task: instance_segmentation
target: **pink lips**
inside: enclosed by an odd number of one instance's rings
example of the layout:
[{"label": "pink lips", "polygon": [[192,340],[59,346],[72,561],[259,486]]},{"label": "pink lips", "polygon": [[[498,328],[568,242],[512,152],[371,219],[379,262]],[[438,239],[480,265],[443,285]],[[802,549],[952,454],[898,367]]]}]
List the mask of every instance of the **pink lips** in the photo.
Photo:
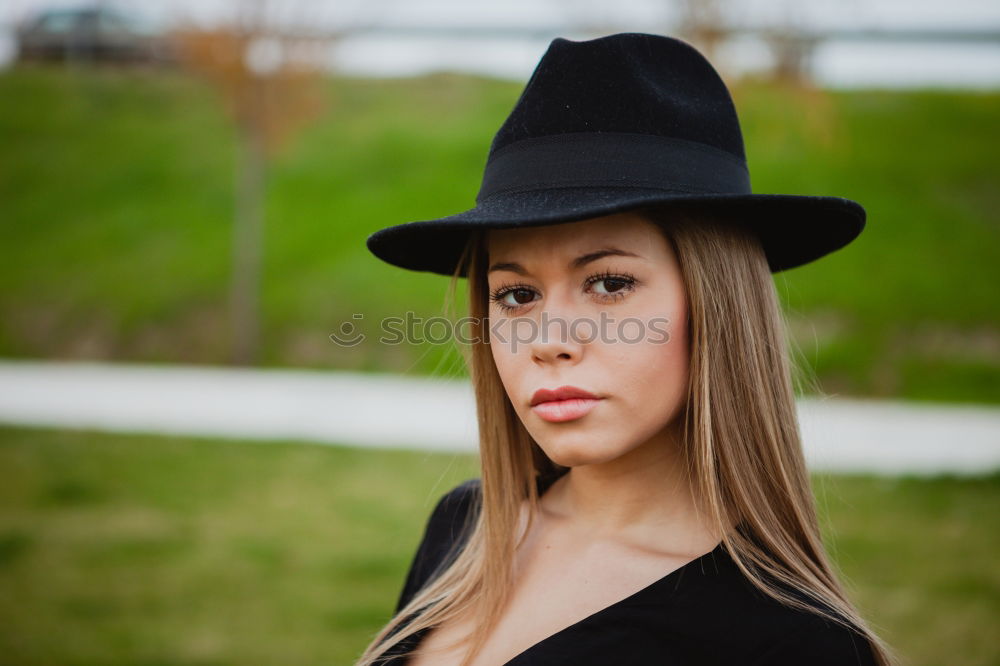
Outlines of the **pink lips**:
[{"label": "pink lips", "polygon": [[531,405],[533,411],[545,420],[552,422],[562,422],[578,419],[590,412],[602,399],[582,389],[571,386],[563,386],[553,390],[540,389],[532,396]]}]

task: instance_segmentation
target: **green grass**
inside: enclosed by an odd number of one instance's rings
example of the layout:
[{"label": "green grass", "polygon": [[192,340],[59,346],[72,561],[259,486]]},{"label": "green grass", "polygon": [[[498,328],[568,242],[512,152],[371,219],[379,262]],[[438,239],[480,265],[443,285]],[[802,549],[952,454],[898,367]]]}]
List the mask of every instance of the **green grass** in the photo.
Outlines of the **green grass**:
[{"label": "green grass", "polygon": [[[390,615],[429,512],[440,495],[464,479],[480,475],[474,456],[284,443],[275,444],[0,427],[0,608],[0,651],[6,664],[349,664]],[[1000,649],[991,636],[1000,610],[1000,537],[991,522],[1000,509],[1000,477],[916,479],[818,475],[813,478],[829,549],[864,616],[913,666],[1000,664]]]},{"label": "green grass", "polygon": [[[204,84],[177,74],[154,75],[115,70],[79,71],[31,68],[0,73],[0,176],[0,240],[8,250],[0,267],[0,356],[212,363],[226,362],[228,341],[226,308],[233,178],[233,132],[218,100]],[[865,91],[806,94],[750,81],[734,89],[756,192],[842,195],[862,202],[869,212],[869,226],[856,243],[824,260],[777,276],[797,342],[827,393],[1000,403],[1000,217],[1000,170],[993,147],[1000,144],[1000,93]],[[455,75],[440,75],[406,80],[329,80],[325,114],[276,157],[269,174],[262,300],[263,335],[262,364],[462,375],[457,355],[447,345],[393,346],[377,344],[379,318],[412,311],[424,317],[440,313],[446,278],[388,267],[367,253],[363,239],[379,227],[458,212],[473,205],[489,143],[519,94],[521,84]],[[368,341],[354,348],[337,347],[326,337],[354,313],[363,313]]]},{"label": "green grass", "polygon": [[469,462],[415,452],[390,452],[299,444],[264,444],[173,438],[1,429],[0,466],[4,471],[0,508],[0,662],[23,664],[348,664],[391,611],[424,522],[439,494],[473,473]]}]

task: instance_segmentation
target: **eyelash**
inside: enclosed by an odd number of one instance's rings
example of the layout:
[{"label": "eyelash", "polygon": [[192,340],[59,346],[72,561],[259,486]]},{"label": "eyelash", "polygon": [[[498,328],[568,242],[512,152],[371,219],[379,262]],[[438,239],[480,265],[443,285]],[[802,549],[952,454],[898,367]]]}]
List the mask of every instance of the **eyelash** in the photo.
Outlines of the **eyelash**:
[{"label": "eyelash", "polygon": [[[587,277],[583,282],[586,287],[603,280],[615,280],[627,283],[624,288],[616,292],[599,295],[608,303],[620,302],[629,293],[633,292],[639,281],[632,275],[626,272],[620,272],[605,271]],[[510,292],[520,290],[535,291],[532,287],[522,283],[505,283],[492,290],[490,294],[490,301],[506,312],[511,312],[531,304],[527,302],[516,307],[504,303],[502,299]]]}]

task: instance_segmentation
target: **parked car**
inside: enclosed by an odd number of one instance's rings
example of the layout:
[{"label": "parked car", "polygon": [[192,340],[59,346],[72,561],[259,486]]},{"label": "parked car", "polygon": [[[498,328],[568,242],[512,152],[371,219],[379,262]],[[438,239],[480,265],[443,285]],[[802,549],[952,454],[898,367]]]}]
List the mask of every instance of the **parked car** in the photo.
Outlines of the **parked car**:
[{"label": "parked car", "polygon": [[18,61],[70,61],[159,62],[170,62],[176,59],[169,42],[165,36],[145,27],[133,17],[112,8],[99,6],[74,9],[64,9],[43,11],[27,21],[16,30]]}]

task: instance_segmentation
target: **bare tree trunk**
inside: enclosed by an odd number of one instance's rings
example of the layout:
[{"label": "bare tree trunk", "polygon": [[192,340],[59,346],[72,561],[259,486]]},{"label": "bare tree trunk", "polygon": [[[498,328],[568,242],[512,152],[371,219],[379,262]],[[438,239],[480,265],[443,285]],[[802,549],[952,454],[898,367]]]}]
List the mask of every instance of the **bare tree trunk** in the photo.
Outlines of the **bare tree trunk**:
[{"label": "bare tree trunk", "polygon": [[292,131],[320,113],[321,99],[314,94],[322,81],[316,62],[295,62],[288,57],[290,47],[312,38],[305,33],[282,31],[266,10],[267,0],[241,0],[237,3],[238,17],[233,24],[211,30],[189,27],[175,32],[182,47],[184,63],[195,71],[206,74],[223,96],[236,127],[236,158],[234,176],[235,203],[232,236],[232,263],[229,288],[230,362],[239,365],[251,365],[259,362],[263,333],[260,303],[268,165],[276,150],[287,141]]},{"label": "bare tree trunk", "polygon": [[259,306],[265,183],[265,159],[263,138],[252,122],[240,126],[238,132],[236,170],[236,202],[234,223],[233,262],[231,289],[232,363],[239,365],[248,365],[256,362],[259,352],[260,330],[260,317]]}]

